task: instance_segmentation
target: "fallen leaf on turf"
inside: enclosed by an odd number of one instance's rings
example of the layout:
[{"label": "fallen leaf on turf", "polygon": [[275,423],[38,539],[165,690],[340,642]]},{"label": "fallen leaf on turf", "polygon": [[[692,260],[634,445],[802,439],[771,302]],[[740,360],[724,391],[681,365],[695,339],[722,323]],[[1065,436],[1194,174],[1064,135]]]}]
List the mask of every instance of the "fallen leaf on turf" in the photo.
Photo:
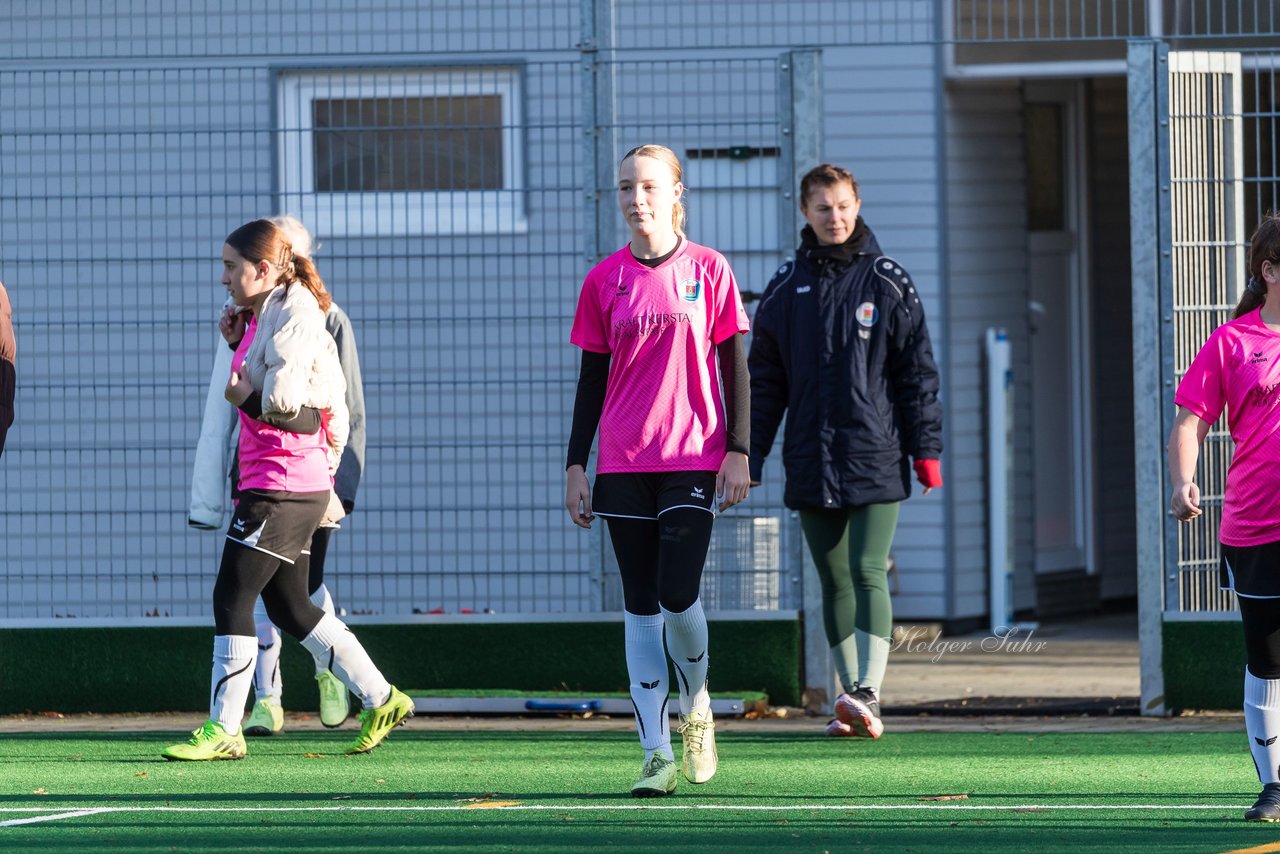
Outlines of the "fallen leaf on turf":
[{"label": "fallen leaf on turf", "polygon": [[45,788],[41,787],[33,791],[33,794],[40,795],[45,795],[49,793]]},{"label": "fallen leaf on turf", "polygon": [[375,782],[380,783],[386,783],[385,779],[381,778],[377,778],[376,777]]},{"label": "fallen leaf on turf", "polygon": [[348,800],[352,799],[352,796],[348,795],[340,795],[332,797],[332,800]]},{"label": "fallen leaf on turf", "polygon": [[43,717],[50,718],[63,719],[64,717],[63,713],[55,711],[43,711],[38,713],[38,716]]},{"label": "fallen leaf on turf", "polygon": [[317,753],[304,753],[304,758],[312,759],[319,758],[327,758],[327,754]]},{"label": "fallen leaf on turf", "polygon": [[921,801],[942,801],[965,800],[970,797],[966,794],[955,794],[953,795],[948,795],[932,796],[917,798]]},{"label": "fallen leaf on turf", "polygon": [[478,802],[466,804],[461,808],[470,809],[482,809],[511,807],[521,805],[522,802],[513,801],[486,800]]},{"label": "fallen leaf on turf", "polygon": [[148,776],[148,772],[144,771],[142,772],[136,773],[132,776],[139,777],[144,777]]}]

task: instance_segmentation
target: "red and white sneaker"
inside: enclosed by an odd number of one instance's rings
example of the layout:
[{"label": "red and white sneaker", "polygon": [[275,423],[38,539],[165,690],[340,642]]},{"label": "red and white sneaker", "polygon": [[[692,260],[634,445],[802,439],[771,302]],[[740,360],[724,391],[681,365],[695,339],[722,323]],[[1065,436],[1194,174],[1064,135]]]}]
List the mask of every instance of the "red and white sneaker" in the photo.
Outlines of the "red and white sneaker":
[{"label": "red and white sneaker", "polygon": [[[877,739],[883,732],[883,724],[880,718],[880,709],[877,695],[871,688],[859,687],[852,694],[842,693],[835,702],[834,709],[837,723],[843,724],[851,729],[850,736]],[[828,736],[833,734],[829,725]]]},{"label": "red and white sneaker", "polygon": [[836,719],[832,719],[826,726],[825,733],[826,737],[850,737],[854,735],[854,731],[852,727]]}]

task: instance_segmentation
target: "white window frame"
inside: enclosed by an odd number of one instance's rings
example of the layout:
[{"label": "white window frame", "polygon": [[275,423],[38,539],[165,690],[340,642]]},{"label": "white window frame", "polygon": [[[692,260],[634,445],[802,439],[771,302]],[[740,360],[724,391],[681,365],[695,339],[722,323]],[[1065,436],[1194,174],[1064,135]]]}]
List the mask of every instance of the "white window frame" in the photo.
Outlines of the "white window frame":
[{"label": "white window frame", "polygon": [[[522,112],[519,69],[509,66],[480,66],[468,68],[355,71],[331,70],[281,73],[279,80],[279,175],[285,209],[298,214],[318,236],[344,237],[521,234],[529,231],[524,202],[524,157],[521,142]],[[503,188],[480,190],[317,193],[314,187],[313,107],[315,100],[373,98],[475,96],[498,95],[501,99]]]}]

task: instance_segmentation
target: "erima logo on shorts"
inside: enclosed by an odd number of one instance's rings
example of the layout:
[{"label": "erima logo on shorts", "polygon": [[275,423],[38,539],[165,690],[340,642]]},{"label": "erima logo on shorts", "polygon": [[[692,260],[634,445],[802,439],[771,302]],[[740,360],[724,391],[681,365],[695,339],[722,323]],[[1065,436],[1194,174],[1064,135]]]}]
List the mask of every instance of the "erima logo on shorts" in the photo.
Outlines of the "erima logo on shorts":
[{"label": "erima logo on shorts", "polygon": [[701,500],[705,500],[705,495],[702,489],[694,487],[692,492],[690,493],[691,497]]},{"label": "erima logo on shorts", "polygon": [[696,278],[689,278],[680,281],[677,286],[677,293],[683,301],[690,302],[697,302],[699,298],[701,289],[701,284]]}]

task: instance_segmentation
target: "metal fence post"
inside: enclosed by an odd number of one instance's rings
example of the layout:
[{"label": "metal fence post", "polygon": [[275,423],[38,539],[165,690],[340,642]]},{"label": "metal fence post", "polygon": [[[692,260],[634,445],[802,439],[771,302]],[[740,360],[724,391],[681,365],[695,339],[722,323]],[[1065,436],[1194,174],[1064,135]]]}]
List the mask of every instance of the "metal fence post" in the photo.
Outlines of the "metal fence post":
[{"label": "metal fence post", "polygon": [[1163,443],[1162,333],[1166,326],[1161,313],[1160,245],[1161,213],[1168,204],[1168,187],[1158,188],[1159,152],[1168,148],[1156,145],[1160,129],[1158,115],[1167,113],[1167,102],[1161,102],[1159,80],[1167,78],[1167,63],[1156,62],[1165,55],[1156,41],[1133,41],[1128,46],[1128,85],[1133,337],[1135,477],[1135,543],[1139,613],[1140,671],[1140,708],[1143,715],[1165,715],[1162,636],[1166,566],[1164,525],[1166,500],[1163,476]]},{"label": "metal fence post", "polygon": [[[779,228],[782,247],[786,247],[786,257],[791,261],[801,226],[798,192],[801,176],[823,160],[822,125],[821,52],[817,50],[796,50],[783,55],[780,66],[783,84],[779,87],[782,149]],[[797,513],[788,513],[787,518],[789,542],[793,544],[787,551],[792,563],[786,574],[800,580],[804,659],[803,666],[803,697],[807,707],[826,710],[836,692],[834,672],[822,618],[822,596],[816,570],[805,544]]]}]

